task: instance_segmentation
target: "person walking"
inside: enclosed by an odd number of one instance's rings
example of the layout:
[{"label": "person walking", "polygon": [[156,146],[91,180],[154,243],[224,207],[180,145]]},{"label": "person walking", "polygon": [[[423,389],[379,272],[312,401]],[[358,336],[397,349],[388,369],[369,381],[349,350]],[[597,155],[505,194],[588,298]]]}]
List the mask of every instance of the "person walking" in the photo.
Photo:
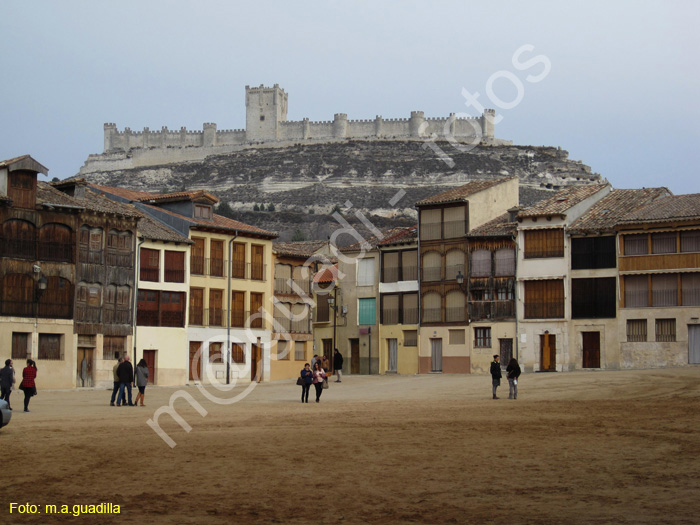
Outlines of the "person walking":
[{"label": "person walking", "polygon": [[117,406],[126,406],[127,402],[125,391],[126,390],[128,394],[128,405],[133,407],[132,396],[132,388],[134,377],[133,367],[130,361],[130,356],[127,355],[117,369],[117,373],[120,382],[117,402]]},{"label": "person walking", "polygon": [[23,378],[19,388],[24,391],[24,412],[30,412],[28,408],[31,397],[37,394],[35,380],[38,371],[35,362],[31,359],[27,359],[27,365],[23,370],[22,374]]},{"label": "person walking", "polygon": [[313,382],[316,392],[316,402],[319,403],[321,395],[323,391],[323,383],[326,377],[325,372],[318,361],[314,364],[313,375]]},{"label": "person walking", "polygon": [[343,356],[336,347],[334,350],[334,365],[333,367],[337,377],[336,382],[342,382],[341,378],[342,376]]},{"label": "person walking", "polygon": [[507,375],[506,376],[508,380],[509,384],[509,399],[517,399],[517,389],[518,379],[521,374],[521,369],[516,359],[512,357],[506,368]]},{"label": "person walking", "polygon": [[309,363],[306,363],[300,373],[300,376],[302,381],[302,385],[301,403],[308,403],[308,400],[310,388],[313,381],[313,374]]},{"label": "person walking", "polygon": [[138,393],[134,402],[134,406],[139,405],[140,400],[140,406],[144,406],[145,390],[148,382],[149,374],[148,365],[143,357],[139,362],[136,368],[136,385],[138,389]]},{"label": "person walking", "polygon": [[498,386],[500,386],[500,380],[502,376],[500,364],[500,355],[494,355],[493,357],[494,359],[490,366],[490,371],[492,378],[492,389],[493,399],[499,399],[496,394]]},{"label": "person walking", "polygon": [[118,357],[116,363],[113,368],[113,390],[110,402],[110,406],[115,406],[115,400],[119,390],[120,383],[118,373],[117,371],[119,366],[123,361],[123,357]]},{"label": "person walking", "polygon": [[15,374],[12,360],[8,358],[5,362],[5,367],[0,370],[0,390],[1,392],[0,399],[5,400],[8,405],[8,409],[12,410],[10,402],[10,397],[15,381]]},{"label": "person walking", "polygon": [[315,353],[311,361],[311,369],[313,370],[317,361],[318,361],[318,355],[316,354]]}]

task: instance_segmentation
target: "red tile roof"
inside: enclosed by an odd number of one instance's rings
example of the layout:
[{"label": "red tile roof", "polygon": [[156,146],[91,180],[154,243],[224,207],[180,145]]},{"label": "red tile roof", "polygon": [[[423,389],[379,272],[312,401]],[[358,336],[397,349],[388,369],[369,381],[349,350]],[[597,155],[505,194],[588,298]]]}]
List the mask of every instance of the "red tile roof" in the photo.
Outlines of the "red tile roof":
[{"label": "red tile roof", "polygon": [[473,229],[468,233],[467,237],[497,237],[512,236],[517,233],[517,221],[510,222],[510,213],[506,213],[488,222],[483,224],[478,227]]},{"label": "red tile roof", "polygon": [[324,284],[331,283],[337,281],[338,277],[338,265],[336,264],[321,270],[314,275],[313,282],[319,284]]},{"label": "red tile roof", "polygon": [[468,197],[475,194],[518,177],[504,177],[506,178],[492,179],[476,180],[459,187],[448,190],[425,199],[416,203],[417,206],[441,204],[453,202],[461,202],[466,201]]},{"label": "red tile roof", "polygon": [[192,201],[200,199],[205,199],[209,201],[213,204],[218,203],[219,199],[214,195],[203,190],[196,190],[198,191],[168,193],[164,194],[151,194],[138,199],[143,202],[147,202],[158,203],[188,200]]},{"label": "red tile roof", "polygon": [[569,227],[569,232],[575,234],[581,234],[595,232],[612,232],[621,219],[655,200],[670,195],[669,189],[661,188],[625,189],[616,189],[595,204]]},{"label": "red tile roof", "polygon": [[273,251],[280,256],[299,257],[307,258],[312,256],[319,250],[328,244],[329,241],[299,241],[297,242],[279,242],[273,244]]},{"label": "red tile roof", "polygon": [[377,244],[380,246],[384,246],[398,244],[404,244],[414,242],[417,240],[417,225],[391,230],[392,234],[386,235],[382,241]]},{"label": "red tile roof", "polygon": [[540,202],[533,206],[519,212],[518,219],[558,215],[565,215],[567,211],[587,198],[609,187],[609,183],[599,183],[595,184],[570,186],[559,191],[550,198]]},{"label": "red tile roof", "polygon": [[7,160],[0,161],[0,168],[10,168],[11,172],[14,169],[25,169],[35,171],[47,175],[49,170],[44,166],[27,154]]},{"label": "red tile roof", "polygon": [[621,220],[619,224],[627,224],[646,223],[700,220],[700,194],[695,194],[673,195],[662,198],[652,202],[630,213]]},{"label": "red tile roof", "polygon": [[98,190],[115,195],[133,201],[139,201],[142,199],[158,195],[158,194],[147,192],[142,191],[132,190],[125,188],[106,186],[98,185],[90,183],[90,186]]}]

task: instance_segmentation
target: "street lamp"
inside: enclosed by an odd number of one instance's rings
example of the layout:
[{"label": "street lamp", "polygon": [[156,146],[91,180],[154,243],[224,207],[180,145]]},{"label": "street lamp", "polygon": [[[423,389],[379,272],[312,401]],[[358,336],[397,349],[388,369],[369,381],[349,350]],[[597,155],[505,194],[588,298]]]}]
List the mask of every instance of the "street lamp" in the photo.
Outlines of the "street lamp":
[{"label": "street lamp", "polygon": [[329,365],[331,372],[331,374],[334,373],[334,355],[336,335],[337,317],[338,306],[336,305],[337,287],[334,290],[334,296],[329,295],[328,300],[328,304],[330,308],[334,311],[333,320],[333,330],[332,347],[331,354],[329,357]]},{"label": "street lamp", "polygon": [[464,276],[461,271],[458,271],[457,275],[456,276],[456,281],[458,285],[459,285],[463,292],[467,293],[467,289],[464,283]]}]

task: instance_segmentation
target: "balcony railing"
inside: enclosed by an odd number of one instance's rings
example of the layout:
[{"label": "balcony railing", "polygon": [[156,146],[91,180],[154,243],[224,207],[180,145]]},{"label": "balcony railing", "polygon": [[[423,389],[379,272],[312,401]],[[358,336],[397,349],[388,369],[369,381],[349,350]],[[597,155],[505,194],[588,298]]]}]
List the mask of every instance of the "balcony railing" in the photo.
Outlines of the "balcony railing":
[{"label": "balcony railing", "polygon": [[309,294],[311,289],[310,286],[312,281],[308,280],[293,280],[289,278],[274,278],[274,292],[281,294],[295,294],[298,289],[302,290],[304,293]]},{"label": "balcony railing", "polygon": [[13,239],[3,238],[2,247],[2,255],[8,257],[35,260],[36,258],[36,243],[32,240]]},{"label": "balcony railing", "polygon": [[418,279],[418,266],[403,266],[402,270],[401,281],[414,281]]},{"label": "balcony railing", "polygon": [[140,280],[144,281],[159,282],[159,268],[141,267],[140,272]]},{"label": "balcony railing", "polygon": [[418,324],[418,308],[405,308],[403,311],[403,324]]},{"label": "balcony railing", "polygon": [[205,311],[205,318],[207,322],[207,326],[216,326],[221,327],[225,326],[225,321],[226,317],[225,315],[226,311],[221,308],[210,308]]},{"label": "balcony railing", "polygon": [[442,322],[442,308],[427,308],[422,310],[423,322]]},{"label": "balcony railing", "polygon": [[182,283],[186,282],[185,281],[185,271],[182,269],[170,269],[166,268],[164,271],[164,282]]},{"label": "balcony railing", "polygon": [[264,280],[265,271],[266,265],[259,263],[249,263],[249,274],[251,280]]},{"label": "balcony railing", "polygon": [[466,311],[465,307],[447,307],[446,310],[445,322],[460,322],[465,321],[465,311]]},{"label": "balcony railing", "polygon": [[32,302],[20,301],[0,301],[0,315],[24,317],[34,317],[34,305]]},{"label": "balcony railing", "polygon": [[444,221],[444,238],[449,239],[463,237],[465,234],[465,220],[460,220],[456,221]]},{"label": "balcony railing", "polygon": [[493,319],[514,317],[515,313],[515,301],[501,300],[503,301],[469,301],[469,316],[471,320],[484,319]]},{"label": "balcony railing", "polygon": [[384,309],[382,312],[382,323],[386,325],[394,325],[399,323],[399,308],[393,309]]},{"label": "balcony railing", "polygon": [[454,265],[446,266],[445,271],[445,280],[455,280],[459,272],[464,276],[465,271],[465,265],[463,264]]},{"label": "balcony railing", "polygon": [[191,274],[196,275],[205,275],[205,258],[200,256],[194,256],[194,255],[190,257],[190,270]]},{"label": "balcony railing", "polygon": [[383,277],[382,282],[387,283],[391,283],[398,282],[399,278],[399,267],[389,267],[385,266],[383,269]]},{"label": "balcony railing", "polygon": [[38,245],[39,260],[43,261],[60,262],[73,262],[73,249],[74,245],[70,243],[48,242],[39,242]]},{"label": "balcony railing", "polygon": [[423,267],[423,281],[437,281],[441,280],[442,276],[442,267]]},{"label": "balcony railing", "polygon": [[433,223],[425,224],[425,223],[420,225],[420,240],[437,240],[441,238],[442,227],[441,223]]}]

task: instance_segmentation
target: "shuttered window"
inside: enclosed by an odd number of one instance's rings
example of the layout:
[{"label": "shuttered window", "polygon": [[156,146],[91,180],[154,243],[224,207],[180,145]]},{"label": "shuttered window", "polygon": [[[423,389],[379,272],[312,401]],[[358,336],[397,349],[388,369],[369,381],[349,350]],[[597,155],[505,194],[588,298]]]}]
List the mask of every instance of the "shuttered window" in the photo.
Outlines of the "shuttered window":
[{"label": "shuttered window", "polygon": [[400,252],[386,252],[382,254],[382,282],[389,283],[399,282],[399,260]]},{"label": "shuttered window", "polygon": [[491,252],[487,250],[477,250],[471,253],[471,276],[476,277],[487,277],[491,276]]},{"label": "shuttered window", "polygon": [[45,360],[63,360],[64,358],[61,348],[61,334],[39,334],[38,346],[38,359]]},{"label": "shuttered window", "polygon": [[627,342],[647,342],[647,319],[631,319],[627,321]]},{"label": "shuttered window", "polygon": [[449,345],[460,345],[465,344],[465,329],[460,329],[456,330],[448,330],[449,338]]},{"label": "shuttered window", "polygon": [[661,275],[652,275],[652,306],[660,307],[669,306],[678,306],[678,278],[677,274],[663,274]]},{"label": "shuttered window", "polygon": [[250,327],[255,328],[263,328],[263,318],[264,314],[263,305],[263,293],[250,293],[250,312],[251,318],[250,323]]},{"label": "shuttered window", "polygon": [[625,296],[625,308],[641,307],[645,307],[649,306],[649,287],[648,276],[644,275],[636,275],[632,276],[624,276]]},{"label": "shuttered window", "polygon": [[231,348],[231,358],[232,362],[239,364],[245,364],[245,345],[242,343],[232,343]]},{"label": "shuttered window", "polygon": [[407,293],[402,295],[402,318],[401,320],[402,324],[418,324],[418,293]]},{"label": "shuttered window", "polygon": [[647,255],[649,250],[648,241],[648,236],[645,234],[631,234],[623,236],[624,248],[624,256],[633,255]]},{"label": "shuttered window", "polygon": [[264,247],[260,245],[251,245],[252,255],[251,274],[250,278],[254,280],[264,280]]},{"label": "shuttered window", "polygon": [[232,260],[231,277],[240,279],[245,278],[245,244],[239,243],[233,243],[232,248]]},{"label": "shuttered window", "polygon": [[445,280],[455,280],[457,275],[460,273],[465,276],[465,255],[463,251],[459,250],[451,250],[446,253],[446,257]]},{"label": "shuttered window", "polygon": [[525,281],[525,318],[564,318],[564,281],[556,278],[555,280]]},{"label": "shuttered window", "polygon": [[441,279],[442,269],[442,257],[440,253],[433,251],[431,251],[424,254],[423,257],[422,280],[425,281],[438,281]]},{"label": "shuttered window", "polygon": [[357,267],[357,286],[369,286],[374,285],[375,281],[375,260],[372,258],[368,258],[366,259],[359,259]]},{"label": "shuttered window", "polygon": [[501,249],[496,251],[494,256],[495,268],[494,275],[498,277],[503,276],[511,276],[515,275],[515,251],[511,249]]},{"label": "shuttered window", "polygon": [[329,294],[318,294],[316,297],[316,301],[315,322],[328,322],[330,318],[329,310],[330,311],[328,302]]},{"label": "shuttered window", "polygon": [[564,234],[563,229],[538,229],[536,230],[526,230],[524,238],[525,243],[524,258],[541,258],[564,257]]},{"label": "shuttered window", "polygon": [[203,325],[204,321],[203,312],[204,314],[204,290],[200,288],[191,288],[190,291],[189,318],[189,325]]},{"label": "shuttered window", "polygon": [[168,282],[185,283],[185,252],[166,250],[164,253],[164,281]]},{"label": "shuttered window", "polygon": [[224,276],[224,246],[222,240],[211,240],[210,245],[210,275],[220,277]]},{"label": "shuttered window", "polygon": [[205,259],[205,239],[201,238],[193,238],[194,243],[191,248],[190,263],[190,273],[196,275],[204,275]]},{"label": "shuttered window", "polygon": [[29,357],[29,341],[30,333],[22,333],[12,332],[12,344],[11,355],[12,359],[25,359]]},{"label": "shuttered window", "polygon": [[700,231],[684,231],[680,233],[681,252],[700,252]]},{"label": "shuttered window", "polygon": [[241,291],[232,291],[231,316],[231,326],[238,327],[244,326],[245,318],[245,292]]},{"label": "shuttered window", "polygon": [[400,296],[396,294],[390,295],[382,295],[382,312],[381,323],[387,325],[394,325],[399,323],[399,304]]},{"label": "shuttered window", "polygon": [[376,298],[364,298],[358,300],[358,308],[359,316],[358,323],[361,325],[374,325],[376,322]]},{"label": "shuttered window", "polygon": [[422,312],[422,322],[442,322],[442,315],[441,296],[435,292],[429,292],[422,296],[423,305]]},{"label": "shuttered window", "polygon": [[32,173],[18,171],[9,174],[9,183],[7,191],[8,196],[13,202],[13,206],[20,208],[25,208],[34,209],[36,205],[36,196],[35,192],[36,176]]},{"label": "shuttered window", "polygon": [[663,233],[656,233],[652,234],[652,254],[676,253],[676,246],[677,236],[675,232],[665,232]]},{"label": "shuttered window", "polygon": [[140,259],[140,280],[146,281],[159,282],[159,258],[160,252],[157,250],[145,248],[141,248]]},{"label": "shuttered window", "polygon": [[296,341],[294,342],[295,350],[295,360],[300,361],[304,361],[306,360],[305,349],[305,342],[301,341]]},{"label": "shuttered window", "polygon": [[682,302],[683,306],[700,306],[700,273],[690,273],[686,274],[682,274],[681,283],[682,281]]},{"label": "shuttered window", "polygon": [[676,342],[676,319],[656,319],[655,325],[656,339],[657,342]]},{"label": "shuttered window", "polygon": [[418,339],[417,330],[403,330],[404,342],[404,347],[417,347]]},{"label": "shuttered window", "polygon": [[465,322],[466,300],[465,296],[460,290],[453,290],[446,294],[446,303],[445,322]]},{"label": "shuttered window", "polygon": [[441,238],[441,209],[425,209],[420,211],[420,240],[436,240]]},{"label": "shuttered window", "polygon": [[614,277],[609,278],[600,278],[572,279],[572,291],[571,296],[572,310],[571,315],[573,319],[588,318],[614,318],[616,315],[616,281]]},{"label": "shuttered window", "polygon": [[223,303],[223,290],[217,289],[209,289],[209,307],[208,326],[224,326]]}]

